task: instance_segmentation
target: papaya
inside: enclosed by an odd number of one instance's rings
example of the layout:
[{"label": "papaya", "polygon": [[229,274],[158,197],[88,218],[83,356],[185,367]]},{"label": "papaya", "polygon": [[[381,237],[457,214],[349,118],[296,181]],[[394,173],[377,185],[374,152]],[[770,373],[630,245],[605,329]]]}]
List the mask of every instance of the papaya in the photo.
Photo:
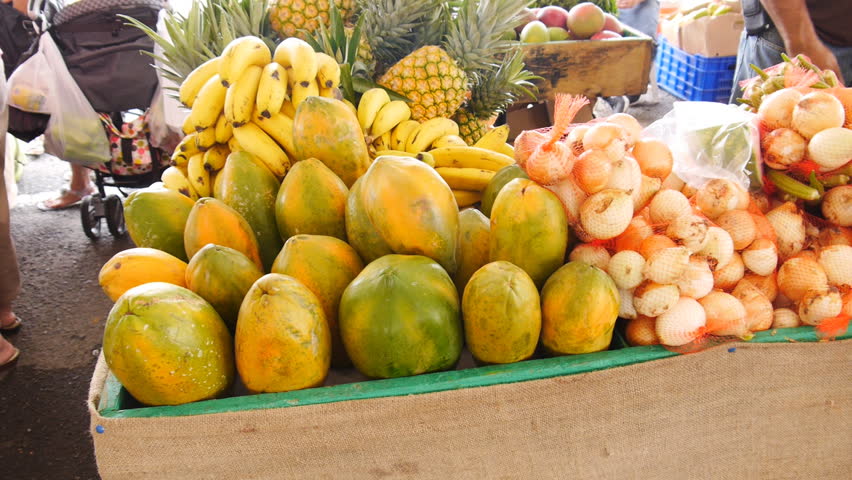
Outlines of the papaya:
[{"label": "papaya", "polygon": [[459,240],[457,248],[458,269],[453,278],[461,297],[470,276],[489,261],[489,246],[490,220],[475,208],[468,208],[459,213]]},{"label": "papaya", "polygon": [[347,187],[337,175],[317,159],[311,158],[295,163],[282,182],[275,199],[275,218],[280,236],[285,240],[297,234],[327,235],[346,241],[345,214],[345,206],[349,192]]},{"label": "papaya", "polygon": [[383,256],[394,253],[370,222],[364,209],[360,194],[363,181],[363,177],[357,180],[353,185],[347,198],[345,210],[345,225],[348,242],[356,251],[365,263],[369,263]]},{"label": "papaya", "polygon": [[506,260],[525,270],[539,288],[543,285],[547,278],[563,264],[566,253],[569,234],[567,218],[560,200],[550,191],[527,179],[516,178],[507,183],[496,197],[491,216],[491,230],[489,252],[489,261]]},{"label": "papaya", "polygon": [[464,291],[462,299],[462,310],[466,343],[474,358],[483,363],[502,364],[524,360],[532,356],[537,346],[542,324],[539,293],[531,278],[520,268],[508,262],[496,261],[485,265],[473,274]]},{"label": "papaya", "polygon": [[458,208],[451,189],[435,170],[417,159],[405,157],[381,156],[373,163],[365,176],[361,191],[361,199],[369,221],[395,254],[421,255],[434,259],[452,276],[457,270],[456,248],[458,241]]},{"label": "papaya", "polygon": [[255,393],[268,392],[281,392],[321,386],[327,376],[331,358],[331,341],[329,329],[319,300],[307,287],[292,277],[271,272],[257,280],[247,293],[239,312],[235,337],[235,351],[237,371],[248,390]]},{"label": "papaya", "polygon": [[342,338],[346,351],[356,368],[370,378],[394,378],[450,369],[454,367],[460,356],[463,340],[458,294],[452,281],[444,269],[432,259],[418,255],[401,255],[393,254],[382,257],[366,266],[344,291],[340,302],[339,323]]},{"label": "papaya", "polygon": [[485,216],[490,217],[494,201],[502,188],[510,181],[516,178],[520,178],[529,179],[526,173],[518,164],[513,164],[502,168],[493,176],[482,193],[480,208],[482,212]]},{"label": "papaya", "polygon": [[198,200],[191,211],[185,227],[184,240],[187,256],[191,259],[197,251],[208,244],[220,245],[236,249],[245,255],[261,269],[263,269],[263,264],[260,257],[258,242],[250,225],[238,212],[220,200],[210,197],[205,197]]},{"label": "papaya", "polygon": [[110,370],[133,397],[144,405],[178,405],[222,396],[230,387],[235,376],[233,340],[224,323],[212,306],[199,296],[186,288],[162,282],[153,282],[137,286],[124,293],[116,302],[109,313],[103,336],[103,353]]},{"label": "papaya", "polygon": [[248,222],[257,240],[260,255],[265,271],[269,271],[276,256],[284,244],[278,232],[275,215],[275,203],[280,184],[275,176],[253,155],[247,152],[236,152],[229,155],[223,168],[218,174],[220,185],[220,200],[238,212]]},{"label": "papaya", "polygon": [[144,189],[131,192],[124,201],[124,214],[127,231],[136,246],[159,249],[184,261],[188,260],[184,245],[184,231],[186,222],[194,203],[192,199],[175,191],[154,187]]},{"label": "papaya", "polygon": [[152,282],[163,282],[185,287],[185,275],[187,264],[182,260],[163,251],[151,248],[137,247],[118,252],[103,265],[98,276],[99,284],[110,299],[114,302],[124,293],[128,290],[139,285]]},{"label": "papaya", "polygon": [[293,139],[297,162],[315,157],[329,168],[349,187],[368,170],[371,161],[364,135],[356,115],[342,102],[335,99],[316,96],[311,96],[302,101],[297,108],[293,122]]},{"label": "papaya", "polygon": [[614,281],[602,270],[582,262],[568,262],[557,270],[546,282],[541,294],[542,327],[541,334],[541,341],[544,348],[552,355],[581,354],[606,350],[610,344],[620,305],[620,296]]},{"label": "papaya", "polygon": [[264,272],[251,260],[242,253],[232,248],[211,244],[207,244],[198,251],[186,267],[186,286],[210,303],[219,314],[233,334],[235,329],[240,306],[246,294],[256,280],[263,276]]},{"label": "papaya", "polygon": [[330,330],[332,343],[332,367],[345,367],[351,365],[343,347],[338,324],[338,312],[340,299],[345,289],[364,267],[363,263],[355,250],[342,240],[333,237],[317,235],[296,235],[288,239],[275,261],[271,272],[292,276],[298,280],[312,291],[320,301]]}]

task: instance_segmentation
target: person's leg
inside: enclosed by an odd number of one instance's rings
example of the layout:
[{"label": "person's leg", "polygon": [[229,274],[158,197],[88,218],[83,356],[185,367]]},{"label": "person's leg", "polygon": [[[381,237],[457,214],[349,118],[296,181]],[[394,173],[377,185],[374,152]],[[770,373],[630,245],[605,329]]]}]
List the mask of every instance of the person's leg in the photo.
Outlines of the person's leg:
[{"label": "person's leg", "polygon": [[[9,200],[6,188],[5,175],[5,165],[6,157],[5,153],[7,136],[6,136],[8,117],[5,109],[0,115],[0,328],[15,326],[17,320],[12,311],[12,302],[19,292],[20,288],[20,279],[18,265],[15,251],[11,236]],[[4,339],[0,345],[0,364],[4,363],[4,358],[8,359],[9,354],[4,357],[4,352],[16,351]]]},{"label": "person's leg", "polygon": [[68,188],[64,189],[58,197],[43,202],[39,204],[39,208],[43,210],[49,210],[66,208],[76,204],[89,194],[94,193],[95,189],[90,177],[88,169],[79,165],[71,164],[71,180]]}]

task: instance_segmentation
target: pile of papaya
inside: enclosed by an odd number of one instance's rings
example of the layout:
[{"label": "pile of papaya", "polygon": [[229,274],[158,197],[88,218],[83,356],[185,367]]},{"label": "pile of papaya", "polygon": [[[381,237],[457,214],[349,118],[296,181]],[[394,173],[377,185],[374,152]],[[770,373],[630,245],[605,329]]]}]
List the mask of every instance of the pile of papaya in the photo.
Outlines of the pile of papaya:
[{"label": "pile of papaya", "polygon": [[562,203],[554,193],[530,180],[518,165],[508,165],[493,175],[477,207],[460,210],[452,189],[435,169],[417,158],[388,155],[370,159],[357,117],[342,101],[315,96],[299,105],[293,122],[296,155],[282,178],[249,152],[231,152],[212,182],[211,196],[195,198],[158,183],[130,194],[124,204],[128,232],[136,247],[118,253],[100,270],[99,283],[114,302],[104,331],[103,354],[112,372],[131,395],[144,405],[174,405],[230,395],[237,377],[251,393],[290,391],[324,385],[331,368],[354,368],[369,378],[392,378],[455,369],[465,345],[480,365],[519,362],[537,355],[581,354],[608,349],[619,310],[619,294],[612,279],[596,267],[567,260],[573,239]]}]

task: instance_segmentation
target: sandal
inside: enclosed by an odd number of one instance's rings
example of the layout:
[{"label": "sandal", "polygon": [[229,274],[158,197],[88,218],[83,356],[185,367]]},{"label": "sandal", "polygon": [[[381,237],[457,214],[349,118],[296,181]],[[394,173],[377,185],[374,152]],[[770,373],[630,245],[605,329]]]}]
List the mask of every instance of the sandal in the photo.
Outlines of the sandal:
[{"label": "sandal", "polygon": [[7,359],[4,362],[0,363],[0,368],[2,368],[12,364],[12,363],[16,361],[20,354],[20,350],[14,347],[12,347],[13,351],[12,355]]},{"label": "sandal", "polygon": [[[92,188],[80,191],[67,188],[62,188],[58,197],[36,203],[37,208],[42,211],[53,211],[66,209],[80,204],[83,198],[95,192],[96,191]],[[65,200],[69,196],[71,201]]]},{"label": "sandal", "polygon": [[0,330],[5,331],[10,331],[15,330],[21,327],[22,323],[21,319],[16,315],[13,314],[14,319],[12,323],[9,325],[4,325],[0,326]]}]

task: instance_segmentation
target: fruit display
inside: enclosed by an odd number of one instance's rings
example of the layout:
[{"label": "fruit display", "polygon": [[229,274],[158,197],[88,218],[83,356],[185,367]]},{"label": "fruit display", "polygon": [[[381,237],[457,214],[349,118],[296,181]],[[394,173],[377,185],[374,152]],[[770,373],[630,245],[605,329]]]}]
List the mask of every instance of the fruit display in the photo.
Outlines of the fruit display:
[{"label": "fruit display", "polygon": [[511,37],[525,44],[555,41],[576,40],[601,40],[623,38],[624,28],[620,21],[612,14],[592,2],[582,2],[574,5],[567,9],[557,5],[547,5],[529,10],[520,26],[516,28],[517,38],[513,35]]}]

